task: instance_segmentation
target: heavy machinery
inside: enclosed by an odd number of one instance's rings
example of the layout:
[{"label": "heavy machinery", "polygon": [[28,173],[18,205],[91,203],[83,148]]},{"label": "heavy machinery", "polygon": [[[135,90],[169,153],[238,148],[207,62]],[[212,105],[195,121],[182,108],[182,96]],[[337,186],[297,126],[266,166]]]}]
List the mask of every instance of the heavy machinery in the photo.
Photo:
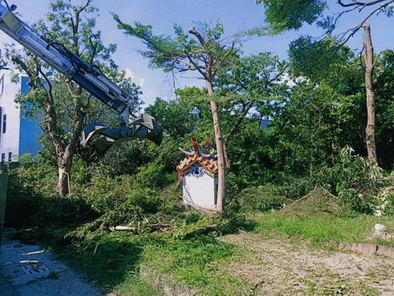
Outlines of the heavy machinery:
[{"label": "heavy machinery", "polygon": [[162,138],[162,130],[153,117],[147,114],[142,114],[136,117],[133,116],[130,103],[137,99],[122,90],[114,83],[107,78],[97,67],[89,64],[73,53],[61,44],[51,41],[20,19],[12,12],[16,10],[16,5],[9,6],[5,0],[0,0],[0,29],[31,52],[62,74],[82,87],[95,97],[105,104],[113,109],[119,114],[121,122],[120,127],[112,128],[100,123],[92,123],[86,127],[82,135],[81,143],[85,147],[91,140],[99,153],[105,153],[112,144],[137,138],[146,138],[160,145]]}]

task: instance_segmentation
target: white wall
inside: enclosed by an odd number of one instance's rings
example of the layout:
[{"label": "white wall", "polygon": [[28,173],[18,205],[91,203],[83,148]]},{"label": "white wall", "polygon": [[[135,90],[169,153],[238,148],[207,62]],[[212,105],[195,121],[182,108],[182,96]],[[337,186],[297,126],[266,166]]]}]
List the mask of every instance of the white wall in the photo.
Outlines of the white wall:
[{"label": "white wall", "polygon": [[185,204],[194,205],[204,209],[215,210],[216,206],[217,179],[212,177],[205,173],[200,176],[195,176],[190,172],[183,176],[183,200]]},{"label": "white wall", "polygon": [[[2,153],[6,154],[5,155],[5,161],[8,161],[8,156],[10,152],[14,155],[17,155],[19,150],[19,143],[20,121],[19,115],[20,113],[19,109],[17,109],[17,105],[14,100],[16,95],[20,89],[20,84],[11,83],[6,74],[2,96],[0,98],[0,105],[2,108],[1,122],[0,137],[0,158]],[[6,127],[6,131],[7,132],[3,133],[3,115],[6,114],[7,118]],[[1,87],[0,90],[1,93]]]}]

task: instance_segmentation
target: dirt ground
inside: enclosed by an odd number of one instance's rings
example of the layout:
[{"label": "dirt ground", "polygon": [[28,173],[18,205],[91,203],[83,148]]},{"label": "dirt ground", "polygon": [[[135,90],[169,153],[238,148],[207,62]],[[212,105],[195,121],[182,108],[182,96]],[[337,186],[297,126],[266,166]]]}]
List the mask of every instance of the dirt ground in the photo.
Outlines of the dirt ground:
[{"label": "dirt ground", "polygon": [[314,248],[307,243],[297,243],[286,238],[274,239],[267,239],[257,234],[244,233],[242,234],[225,236],[219,240],[237,245],[243,248],[238,259],[236,254],[231,264],[227,265],[227,272],[250,283],[250,291],[240,291],[240,295],[369,295],[375,295],[390,296],[394,295],[394,259],[376,255],[368,256],[350,252],[343,252],[324,250]]}]

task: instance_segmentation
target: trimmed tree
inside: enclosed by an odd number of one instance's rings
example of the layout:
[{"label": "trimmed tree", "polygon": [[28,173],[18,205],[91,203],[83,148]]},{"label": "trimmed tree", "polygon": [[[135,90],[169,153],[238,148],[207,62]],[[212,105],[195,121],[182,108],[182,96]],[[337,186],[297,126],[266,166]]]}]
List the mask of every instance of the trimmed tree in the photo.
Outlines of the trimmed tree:
[{"label": "trimmed tree", "polygon": [[[314,1],[294,0],[289,1],[279,0],[257,0],[256,3],[264,3],[266,19],[272,32],[277,33],[292,29],[297,30],[301,28],[304,23],[310,24],[314,23],[325,30],[326,36],[330,36],[336,28],[340,18],[347,14],[356,13],[364,13],[362,20],[346,31],[338,34],[336,43],[331,50],[334,56],[339,46],[344,44],[360,30],[364,27],[365,39],[364,47],[365,73],[365,82],[367,109],[367,121],[365,141],[368,153],[368,157],[371,162],[378,163],[377,151],[375,141],[375,103],[372,82],[372,78],[374,63],[373,50],[368,21],[375,15],[380,14],[384,14],[388,17],[392,17],[394,13],[394,0],[373,0],[367,1],[345,0],[340,0],[336,1],[336,5],[343,9],[340,13],[329,15],[324,15],[324,11],[329,8],[329,1],[323,0]],[[316,40],[311,42],[311,37],[302,37],[291,45],[308,42],[318,44],[322,40]],[[302,52],[302,56],[309,55]],[[327,64],[321,63],[325,66]]]},{"label": "trimmed tree", "polygon": [[[96,101],[92,99],[90,94],[82,89],[82,87],[71,81],[41,61],[38,57],[27,51],[20,51],[13,45],[9,45],[7,49],[7,57],[11,59],[20,71],[28,75],[31,88],[28,95],[20,95],[18,99],[21,104],[29,109],[29,114],[39,119],[46,139],[45,143],[50,143],[52,147],[47,147],[49,152],[47,156],[52,157],[57,166],[59,176],[56,188],[57,195],[63,197],[70,193],[70,177],[73,159],[78,149],[80,136],[88,120],[94,119],[108,112],[109,108],[100,103],[96,105]],[[123,88],[127,88],[128,91],[133,90],[138,93],[138,88],[125,78],[124,73],[116,71],[117,67],[110,57],[117,47],[111,44],[107,47],[101,42],[101,31],[95,31],[95,18],[97,10],[92,4],[92,0],[87,0],[81,5],[74,5],[68,0],[53,0],[50,4],[50,11],[45,19],[35,25],[36,30],[46,35],[54,42],[60,43],[75,54],[89,63],[101,67],[114,81],[118,81]],[[135,106],[136,102],[129,102]]]},{"label": "trimmed tree", "polygon": [[198,25],[188,30],[189,35],[185,33],[181,27],[175,26],[176,39],[169,36],[159,36],[153,35],[151,26],[146,26],[136,22],[132,25],[123,23],[118,16],[114,14],[114,18],[118,23],[118,28],[124,31],[125,35],[137,37],[142,40],[147,46],[147,50],[142,52],[143,56],[149,59],[152,66],[156,68],[162,68],[165,72],[174,71],[182,72],[191,71],[197,71],[204,80],[209,100],[212,116],[218,160],[218,182],[217,211],[222,212],[224,208],[226,191],[226,171],[230,165],[227,155],[227,150],[222,135],[222,129],[219,114],[220,106],[214,95],[215,93],[214,80],[220,70],[225,68],[232,58],[236,57],[235,42],[226,43],[222,41],[223,27],[219,21],[211,28],[207,23],[198,23]]}]

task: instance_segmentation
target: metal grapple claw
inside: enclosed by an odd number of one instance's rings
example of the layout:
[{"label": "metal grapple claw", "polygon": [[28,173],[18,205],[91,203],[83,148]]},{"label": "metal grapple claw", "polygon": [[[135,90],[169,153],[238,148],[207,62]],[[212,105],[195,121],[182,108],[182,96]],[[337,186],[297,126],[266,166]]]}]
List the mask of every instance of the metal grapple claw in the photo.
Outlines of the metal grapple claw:
[{"label": "metal grapple claw", "polygon": [[88,125],[83,132],[82,135],[81,145],[85,147],[89,144],[93,145],[99,154],[103,154],[114,144],[118,142],[130,141],[137,138],[144,139],[148,139],[158,145],[160,145],[162,141],[162,130],[159,124],[157,124],[154,118],[145,113],[139,116],[126,126],[126,124],[116,128],[112,128],[102,123],[95,122]]}]

